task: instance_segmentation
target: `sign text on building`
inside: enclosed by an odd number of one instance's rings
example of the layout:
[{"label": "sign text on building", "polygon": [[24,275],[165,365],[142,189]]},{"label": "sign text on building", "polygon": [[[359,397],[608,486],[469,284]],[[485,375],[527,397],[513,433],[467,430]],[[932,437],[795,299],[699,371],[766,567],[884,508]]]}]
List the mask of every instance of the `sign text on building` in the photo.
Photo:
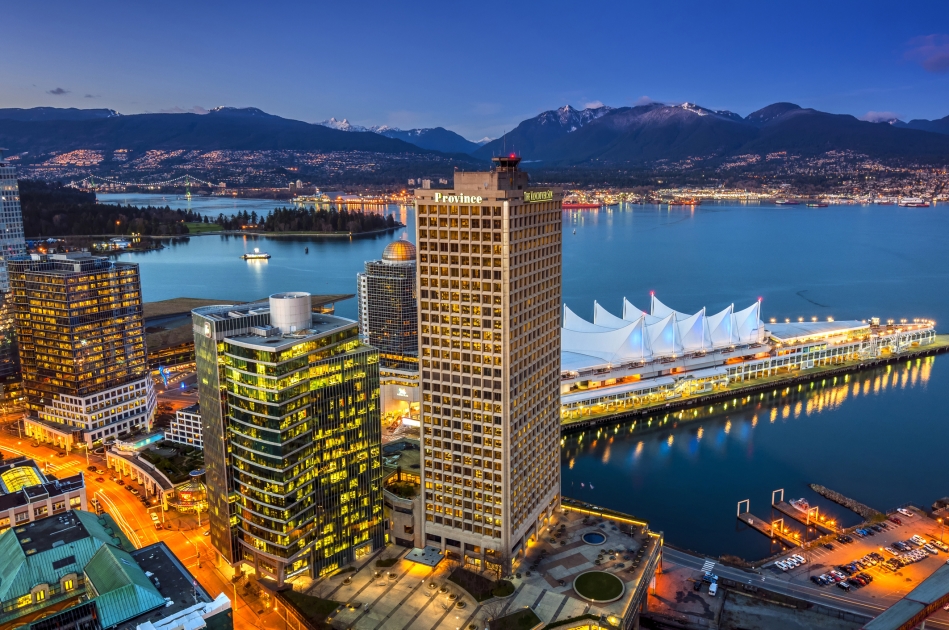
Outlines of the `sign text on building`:
[{"label": "sign text on building", "polygon": [[524,201],[530,203],[536,202],[553,201],[553,190],[535,191],[529,191],[524,191]]},{"label": "sign text on building", "polygon": [[452,204],[482,204],[483,197],[479,196],[457,195],[444,195],[440,193],[435,193],[434,200],[437,204],[437,202]]}]

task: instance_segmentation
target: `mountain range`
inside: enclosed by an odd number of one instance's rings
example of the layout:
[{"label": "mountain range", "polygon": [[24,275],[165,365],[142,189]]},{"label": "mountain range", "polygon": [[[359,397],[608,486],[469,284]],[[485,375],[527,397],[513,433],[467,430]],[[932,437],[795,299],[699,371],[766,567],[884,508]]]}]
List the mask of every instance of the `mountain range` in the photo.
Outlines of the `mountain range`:
[{"label": "mountain range", "polygon": [[832,114],[787,103],[775,103],[743,117],[727,110],[712,110],[692,103],[674,104],[653,103],[632,107],[600,106],[578,110],[568,105],[527,119],[498,139],[478,144],[442,127],[405,130],[384,126],[362,127],[335,118],[313,124],[272,115],[255,108],[217,108],[203,115],[190,113],[121,115],[108,109],[85,110],[48,108],[0,109],[0,144],[15,152],[39,155],[83,149],[114,150],[235,150],[358,151],[435,157],[449,153],[452,159],[481,164],[502,153],[517,152],[528,166],[572,167],[647,166],[665,161],[698,160],[710,165],[733,156],[780,154],[814,156],[833,151],[857,153],[880,159],[908,159],[941,164],[949,163],[949,119],[869,122],[847,115]]},{"label": "mountain range", "polygon": [[763,155],[782,152],[805,156],[819,155],[831,151],[850,151],[878,158],[910,158],[949,162],[949,136],[938,131],[945,128],[943,121],[915,121],[902,125],[867,122],[848,115],[830,114],[788,103],[775,103],[743,117],[732,112],[708,109],[691,103],[672,105],[654,103],[642,106],[577,110],[568,106],[547,112],[523,122],[505,136],[485,145],[472,154],[484,160],[504,152],[517,152],[524,160],[554,166],[620,164],[646,164],[664,160],[703,159],[752,154]]},{"label": "mountain range", "polygon": [[83,149],[107,150],[128,149],[135,151],[157,150],[248,150],[363,151],[395,154],[400,153],[423,154],[432,152],[414,144],[373,133],[351,133],[268,114],[257,108],[238,108],[220,107],[202,115],[190,113],[118,115],[110,110],[82,110],[43,108],[28,110],[0,109],[0,145],[14,152],[27,152],[31,154],[55,153]]},{"label": "mountain range", "polygon": [[338,121],[335,117],[322,121],[317,124],[342,131],[353,132],[373,132],[388,137],[402,140],[423,148],[446,153],[472,153],[491,139],[486,138],[482,141],[476,142],[469,141],[459,134],[441,127],[404,130],[384,125],[367,127],[350,123],[346,118]]}]

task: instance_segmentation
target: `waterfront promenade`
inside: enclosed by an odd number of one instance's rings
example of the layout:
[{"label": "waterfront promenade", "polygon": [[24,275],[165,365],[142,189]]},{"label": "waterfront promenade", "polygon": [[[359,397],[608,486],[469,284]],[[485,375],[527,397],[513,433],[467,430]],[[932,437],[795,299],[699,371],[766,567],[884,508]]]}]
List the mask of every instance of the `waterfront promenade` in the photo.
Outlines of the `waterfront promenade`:
[{"label": "waterfront promenade", "polygon": [[866,360],[846,361],[832,365],[800,370],[748,380],[733,381],[714,391],[644,403],[635,407],[597,412],[589,410],[579,418],[562,418],[562,432],[570,432],[629,419],[634,419],[658,413],[669,413],[719,403],[728,403],[755,393],[781,390],[802,384],[837,377],[883,365],[915,360],[949,351],[949,334],[936,335],[934,342],[925,346],[919,346],[903,352]]}]

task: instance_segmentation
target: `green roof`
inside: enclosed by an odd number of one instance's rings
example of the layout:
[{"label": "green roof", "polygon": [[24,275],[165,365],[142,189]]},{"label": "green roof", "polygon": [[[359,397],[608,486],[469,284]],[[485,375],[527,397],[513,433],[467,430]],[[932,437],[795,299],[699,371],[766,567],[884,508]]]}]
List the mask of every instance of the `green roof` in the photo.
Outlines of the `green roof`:
[{"label": "green roof", "polygon": [[104,627],[109,627],[165,605],[165,600],[135,561],[127,552],[109,545],[102,545],[84,569],[88,582],[96,596],[94,599],[101,618],[100,624]]},{"label": "green roof", "polygon": [[[66,513],[15,526],[0,533],[0,602],[6,604],[30,593],[33,588],[41,584],[55,585],[68,574],[82,574],[84,568],[104,546],[120,545],[130,550],[135,550],[108,514],[100,516],[78,510],[72,510]],[[0,612],[0,624],[31,611],[31,606]],[[76,592],[53,595],[43,606],[76,596]]]},{"label": "green roof", "polygon": [[98,517],[95,513],[78,510],[73,510],[73,514],[77,516],[84,527],[90,536],[96,538],[105,543],[117,546],[127,551],[131,551],[136,548],[131,543],[111,516],[105,513]]}]

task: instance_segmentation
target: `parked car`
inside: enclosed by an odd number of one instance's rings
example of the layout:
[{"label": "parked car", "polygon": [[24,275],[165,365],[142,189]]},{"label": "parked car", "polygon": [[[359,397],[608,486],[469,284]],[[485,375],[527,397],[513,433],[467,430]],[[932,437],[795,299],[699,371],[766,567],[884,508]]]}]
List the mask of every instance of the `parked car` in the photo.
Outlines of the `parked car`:
[{"label": "parked car", "polygon": [[891,516],[890,515],[889,520],[897,525],[902,525],[902,523],[901,519],[895,516]]},{"label": "parked car", "polygon": [[824,547],[829,550],[833,550],[834,549],[834,545],[833,544],[828,542],[823,544]]},{"label": "parked car", "polygon": [[852,587],[851,586],[848,582],[844,581],[839,581],[836,585],[845,591],[850,591]]},{"label": "parked car", "polygon": [[897,511],[898,512],[904,516],[911,518],[915,516],[912,512],[903,508],[898,508]]}]

